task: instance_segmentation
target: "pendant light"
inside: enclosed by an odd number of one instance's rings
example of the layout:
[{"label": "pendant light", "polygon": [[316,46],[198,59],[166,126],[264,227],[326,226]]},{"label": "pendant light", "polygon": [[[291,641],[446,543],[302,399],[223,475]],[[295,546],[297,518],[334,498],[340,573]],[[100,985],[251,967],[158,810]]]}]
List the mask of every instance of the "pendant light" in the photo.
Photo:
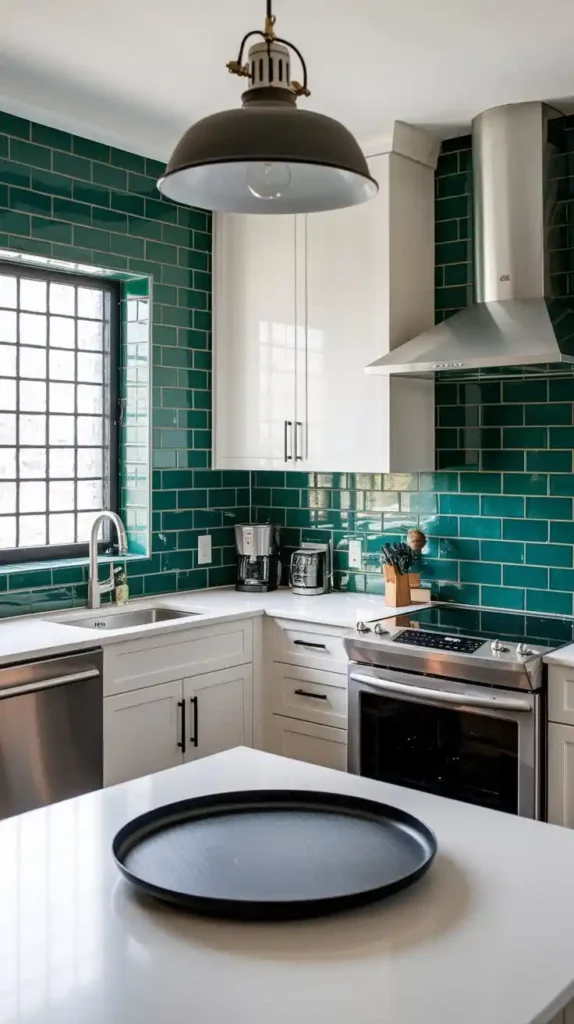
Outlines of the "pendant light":
[{"label": "pendant light", "polygon": [[[242,96],[242,107],[213,114],[191,125],[177,145],[157,186],[166,197],[180,203],[222,212],[271,214],[316,212],[351,206],[373,198],[379,187],[370,175],[366,159],[353,135],[338,121],[316,112],[298,109],[297,98],[309,96],[306,64],[299,50],[291,43],[276,36],[271,0],[267,0],[266,30],[249,32],[242,40],[237,60],[227,63],[229,72],[249,80],[249,84]],[[300,59],[303,75],[302,84],[291,80],[291,50]],[[262,37],[249,48],[246,64],[243,59],[246,42],[253,36]]]}]

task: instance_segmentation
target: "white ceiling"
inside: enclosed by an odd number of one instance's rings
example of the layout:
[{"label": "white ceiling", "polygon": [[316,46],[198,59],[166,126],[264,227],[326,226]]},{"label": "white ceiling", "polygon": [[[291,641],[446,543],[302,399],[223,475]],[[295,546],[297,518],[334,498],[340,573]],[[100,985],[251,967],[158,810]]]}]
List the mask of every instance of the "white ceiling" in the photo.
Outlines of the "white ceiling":
[{"label": "white ceiling", "polygon": [[[295,42],[307,58],[312,95],[309,106],[340,119],[362,140],[387,132],[395,119],[430,126],[444,137],[466,130],[473,115],[492,105],[531,99],[571,101],[574,96],[574,2],[568,0],[400,0],[275,0],[278,33]],[[166,158],[178,137],[192,121],[217,109],[239,105],[241,82],[226,71],[225,63],[234,57],[243,33],[263,26],[264,0],[15,0],[0,0],[0,108],[161,159]]]}]

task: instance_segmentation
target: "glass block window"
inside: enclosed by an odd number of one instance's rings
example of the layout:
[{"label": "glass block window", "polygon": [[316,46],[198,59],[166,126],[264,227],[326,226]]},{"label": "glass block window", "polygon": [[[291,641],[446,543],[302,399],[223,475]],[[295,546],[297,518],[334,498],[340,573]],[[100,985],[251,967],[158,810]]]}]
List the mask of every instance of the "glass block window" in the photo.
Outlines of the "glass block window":
[{"label": "glass block window", "polygon": [[119,294],[116,283],[0,264],[0,561],[6,563],[84,554],[95,511],[116,506],[117,452],[116,427]]}]

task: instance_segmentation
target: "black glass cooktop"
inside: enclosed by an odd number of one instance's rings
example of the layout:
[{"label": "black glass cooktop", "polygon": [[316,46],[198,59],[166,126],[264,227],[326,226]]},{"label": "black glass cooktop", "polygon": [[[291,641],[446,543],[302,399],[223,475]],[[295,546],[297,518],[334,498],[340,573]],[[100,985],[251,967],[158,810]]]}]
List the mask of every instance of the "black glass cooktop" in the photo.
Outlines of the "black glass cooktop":
[{"label": "black glass cooktop", "polygon": [[529,614],[477,609],[455,605],[433,605],[419,611],[400,616],[393,620],[396,625],[445,634],[479,638],[483,640],[501,639],[511,643],[524,643],[548,647],[558,647],[574,642],[574,619]]}]

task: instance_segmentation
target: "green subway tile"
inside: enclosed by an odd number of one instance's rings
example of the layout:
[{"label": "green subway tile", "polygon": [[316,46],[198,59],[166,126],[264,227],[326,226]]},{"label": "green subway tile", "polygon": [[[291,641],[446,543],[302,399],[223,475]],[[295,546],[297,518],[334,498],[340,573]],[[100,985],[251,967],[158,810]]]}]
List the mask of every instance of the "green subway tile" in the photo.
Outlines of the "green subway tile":
[{"label": "green subway tile", "polygon": [[173,286],[158,284],[154,284],[154,299],[156,302],[174,305],[177,304],[177,289]]},{"label": "green subway tile", "polygon": [[[469,211],[469,196],[458,196],[439,199],[435,202],[435,218],[436,222],[455,219],[467,216]],[[452,259],[447,255],[438,261],[446,263],[453,262],[457,262],[460,260]]]},{"label": "green subway tile", "polygon": [[154,491],[152,494],[152,504],[155,511],[173,510],[177,504],[177,492],[175,491],[163,490],[158,492]]},{"label": "green subway tile", "polygon": [[462,493],[473,494],[484,494],[489,493],[496,494],[501,492],[501,478],[500,474],[494,473],[461,473],[460,478],[460,489]]},{"label": "green subway tile", "polygon": [[503,401],[506,403],[546,403],[548,399],[548,382],[545,380],[517,380],[503,382],[502,389]]},{"label": "green subway tile", "polygon": [[470,583],[500,585],[501,581],[501,566],[495,563],[466,561],[460,563],[460,578],[461,582]]},{"label": "green subway tile", "polygon": [[[127,176],[125,171],[106,164],[94,162],[92,166],[92,180],[96,183],[107,188],[117,190],[127,190]],[[75,175],[79,177],[84,175]]]},{"label": "green subway tile", "polygon": [[144,577],[144,594],[149,595],[172,592],[177,589],[177,572],[165,572],[163,573],[153,573]]},{"label": "green subway tile", "polygon": [[198,251],[211,252],[212,244],[212,238],[210,232],[198,230],[194,230],[193,235],[193,248]]},{"label": "green subway tile", "polygon": [[548,571],[547,567],[527,565],[503,565],[503,585],[513,587],[521,587],[535,589],[547,589],[548,585]]},{"label": "green subway tile", "polygon": [[31,167],[37,167],[46,169],[50,169],[52,158],[52,151],[48,148],[18,139],[12,138],[10,141],[10,159],[15,162],[25,164]]},{"label": "green subway tile", "polygon": [[401,494],[400,501],[402,511],[425,514],[434,514],[438,512],[438,495],[430,492],[406,492]]},{"label": "green subway tile", "polygon": [[[440,516],[427,517],[421,516],[420,523],[421,530],[428,536],[445,537],[458,537],[459,533],[459,520],[457,516],[452,516],[438,515]],[[465,524],[469,522],[469,519],[464,519]]]},{"label": "green subway tile", "polygon": [[[203,502],[211,507],[220,508],[231,508],[235,506],[236,502],[236,493],[234,488],[217,488],[208,490],[208,501]],[[277,507],[287,507],[281,506],[277,502]]]},{"label": "green subway tile", "polygon": [[110,161],[113,166],[138,173],[145,173],[145,158],[137,154],[135,154],[112,147],[110,151]]},{"label": "green subway tile", "polygon": [[209,304],[208,299],[208,292],[192,290],[181,287],[178,291],[178,304],[190,308],[203,310],[207,309]]},{"label": "green subway tile", "polygon": [[548,493],[548,478],[546,474],[538,474],[518,473],[520,474],[506,473],[503,478],[503,490],[505,494],[528,495],[544,495]]},{"label": "green subway tile", "polygon": [[565,544],[526,544],[526,564],[542,565],[558,567],[572,567],[573,563],[573,553],[572,546]]},{"label": "green subway tile", "polygon": [[[470,296],[470,290],[468,286],[460,286],[456,287],[451,287],[435,288],[435,304],[437,309],[445,310],[452,309],[459,309],[463,308],[468,304]],[[456,246],[464,243],[449,243]],[[442,246],[439,248],[446,248],[446,246]]]},{"label": "green subway tile", "polygon": [[180,206],[178,209],[178,223],[182,226],[201,231],[207,231],[211,223],[211,216],[207,211],[203,211],[193,208]]},{"label": "green subway tile", "polygon": [[31,180],[31,173],[29,167],[18,163],[14,163],[4,159],[0,159],[0,180],[3,184],[12,185],[19,187],[29,188]]},{"label": "green subway tile", "polygon": [[183,248],[179,248],[179,257],[178,261],[180,266],[195,269],[206,271],[209,269],[209,255],[205,252],[199,252],[191,249]]},{"label": "green subway tile", "polygon": [[196,290],[210,292],[212,285],[212,277],[210,273],[196,270],[197,271],[193,271],[193,285]]},{"label": "green subway tile", "polygon": [[143,240],[135,237],[120,234],[116,234],[112,232],[110,236],[110,248],[111,252],[127,257],[138,258],[143,258],[145,251],[145,244]]},{"label": "green subway tile", "polygon": [[434,491],[457,492],[459,489],[459,477],[457,473],[423,473],[419,473],[419,483],[420,491]]},{"label": "green subway tile", "polygon": [[159,161],[152,158],[145,158],[145,168],[144,173],[149,177],[157,179],[163,175],[166,167],[165,162]]},{"label": "green subway tile", "polygon": [[[56,196],[71,198],[73,185],[72,181],[63,175],[44,170],[32,170],[30,180],[30,173],[27,168],[27,183],[31,183],[32,190],[47,193]],[[24,182],[13,182],[16,184],[20,184]]]},{"label": "green subway tile", "polygon": [[505,587],[487,586],[482,586],[481,591],[482,604],[486,607],[491,607],[502,608],[510,610],[520,610],[524,609],[525,603],[525,595],[523,590]]},{"label": "green subway tile", "polygon": [[25,140],[29,140],[31,131],[31,122],[18,116],[2,111],[0,111],[0,133],[4,134]]},{"label": "green subway tile", "polygon": [[201,389],[207,391],[208,387],[208,376],[206,372],[200,370],[180,369],[178,372],[178,387]]},{"label": "green subway tile", "polygon": [[[469,428],[465,427],[459,429],[459,447],[466,450],[473,449],[493,448],[497,449],[501,447],[502,443],[502,434],[500,429],[496,428]],[[475,461],[474,459],[471,464],[467,464],[468,469],[473,468]]]},{"label": "green subway tile", "polygon": [[493,405],[501,403],[501,383],[494,381],[479,381],[475,382],[463,382],[459,385],[460,399],[461,403],[467,405]]},{"label": "green subway tile", "polygon": [[507,451],[481,451],[481,469],[485,471],[516,471],[520,472],[524,470],[525,454],[539,454],[537,453],[526,453],[522,451],[515,450]]},{"label": "green subway tile", "polygon": [[485,517],[478,517],[477,513],[476,516],[461,516],[459,528],[461,537],[488,538],[497,539],[501,537],[501,520],[497,518]]},{"label": "green subway tile", "polygon": [[56,258],[73,262],[81,261],[83,263],[88,264],[94,262],[93,253],[91,250],[57,243],[54,243],[52,247],[52,255]]},{"label": "green subway tile", "polygon": [[54,245],[50,242],[46,242],[35,239],[31,239],[15,236],[8,236],[8,247],[38,256],[51,257],[59,255],[54,252]]},{"label": "green subway tile", "polygon": [[[85,225],[91,225],[91,207],[86,204],[63,198],[55,197],[53,201],[54,205],[54,216],[63,220]],[[71,241],[71,237],[68,241]]]},{"label": "green subway tile", "polygon": [[572,452],[568,451],[552,450],[554,451],[534,451],[526,452],[526,468],[528,471],[541,472],[548,472],[571,473],[572,469]]},{"label": "green subway tile", "polygon": [[[505,427],[503,430],[503,447],[508,448],[533,449],[548,447],[548,432],[546,428],[542,427]],[[571,428],[573,432],[574,437],[574,428]]]},{"label": "green subway tile", "polygon": [[[54,151],[53,156],[52,168],[56,173],[60,173],[71,178],[77,178],[88,181],[92,181],[92,165],[90,161],[80,157],[65,153]],[[49,162],[48,164],[41,164],[38,166],[50,166]]]},{"label": "green subway tile", "polygon": [[49,220],[45,218],[37,217],[32,217],[31,226],[31,233],[33,237],[39,238],[63,244],[71,244],[72,240],[72,225],[55,219]]},{"label": "green subway tile", "polygon": [[438,376],[435,381],[435,401],[437,405],[455,405],[459,404],[459,386],[456,382],[444,381]]},{"label": "green subway tile", "polygon": [[568,544],[574,544],[574,523],[570,522],[550,522],[549,526],[550,536],[550,541],[552,542]]},{"label": "green subway tile", "polygon": [[572,425],[572,404],[544,403],[546,404],[527,404],[525,407],[525,423],[528,425],[543,425],[547,426],[562,425]]},{"label": "green subway tile", "polygon": [[488,516],[512,517],[521,518],[524,516],[524,499],[521,497],[497,496],[486,495],[481,498],[481,515]]},{"label": "green subway tile", "polygon": [[549,392],[548,397],[550,402],[574,402],[574,376],[563,379],[550,380],[548,383]]},{"label": "green subway tile", "polygon": [[7,210],[0,210],[0,231],[15,234],[30,235],[30,216],[26,214]]},{"label": "green subway tile", "polygon": [[163,323],[178,327],[183,327],[187,328],[193,326],[193,319],[194,311],[178,307],[156,304],[156,313],[161,319]]},{"label": "green subway tile", "polygon": [[[177,504],[178,509],[195,509],[208,504],[213,504],[211,500],[207,502],[207,491],[193,488],[179,490],[177,493],[178,497]],[[235,500],[235,493],[232,498]]]},{"label": "green subway tile", "polygon": [[[286,476],[284,472],[280,471],[256,471],[254,474],[255,482],[255,486],[260,487],[272,487],[282,488],[286,486]],[[287,476],[287,482],[290,478],[290,475]]]},{"label": "green subway tile", "polygon": [[23,212],[51,216],[52,212],[52,200],[49,196],[29,190],[11,187],[9,204],[11,210],[15,210]]},{"label": "green subway tile", "polygon": [[572,616],[572,593],[562,593],[548,590],[542,591],[526,591],[526,610],[530,612],[537,612],[545,614],[563,615]]},{"label": "green subway tile", "polygon": [[548,497],[526,497],[526,517],[535,519],[539,518],[572,520],[572,498]]},{"label": "green subway tile", "polygon": [[155,221],[149,220],[134,216],[128,217],[128,229],[130,234],[147,239],[156,240],[161,239],[162,228],[161,224]]},{"label": "green subway tile", "polygon": [[116,233],[127,233],[128,227],[128,219],[127,215],[114,210],[110,210],[106,208],[93,207],[92,212],[92,226],[104,229]]},{"label": "green subway tile", "polygon": [[553,449],[574,449],[574,427],[549,427],[549,447]]},{"label": "green subway tile", "polygon": [[[177,225],[177,205],[157,199],[144,199],[144,203],[145,215],[150,219],[159,220],[173,225]],[[189,244],[189,235],[188,233],[185,244]]]},{"label": "green subway tile", "polygon": [[164,265],[162,269],[162,281],[167,284],[185,287],[191,287],[194,279],[194,271],[186,268]]},{"label": "green subway tile", "polygon": [[439,508],[441,514],[452,514],[464,516],[478,516],[480,512],[480,501],[478,495],[448,494],[441,494],[439,498]]},{"label": "green subway tile", "polygon": [[77,136],[73,136],[73,150],[74,154],[91,160],[109,163],[110,157],[110,147],[94,140]]},{"label": "green subway tile", "polygon": [[178,251],[175,246],[168,245],[160,242],[152,241],[146,242],[146,257],[148,260],[177,266],[178,260]]},{"label": "green subway tile", "polygon": [[551,495],[574,496],[574,476],[570,472],[565,474],[557,475],[550,475],[549,480],[549,492]]},{"label": "green subway tile", "polygon": [[188,350],[175,347],[168,347],[166,346],[161,349],[162,359],[162,365],[184,368],[193,366],[193,350]]},{"label": "green subway tile", "polygon": [[52,582],[54,586],[61,585],[80,584],[84,582],[84,568],[80,565],[75,566],[66,566],[52,569]]},{"label": "green subway tile", "polygon": [[177,418],[178,426],[190,428],[206,428],[208,420],[208,415],[207,411],[194,409],[177,409]]},{"label": "green subway tile", "polygon": [[447,580],[455,582],[458,580],[458,562],[441,559],[434,559],[425,557],[422,562],[421,569],[421,577],[426,580],[433,579]]},{"label": "green subway tile", "polygon": [[[533,541],[546,542],[548,538],[549,525],[547,520],[509,519],[503,521],[503,539],[510,541]],[[550,524],[561,528],[568,524],[560,523]],[[560,537],[552,537],[550,539],[560,541]],[[573,530],[573,544],[574,542],[574,528]]]},{"label": "green subway tile", "polygon": [[549,574],[549,585],[551,590],[574,591],[574,570],[565,568],[551,568]]},{"label": "green subway tile", "polygon": [[[71,152],[72,146],[72,136],[67,132],[40,124],[32,123],[31,130],[31,141],[47,147],[64,151]],[[27,135],[22,138],[29,138]]]},{"label": "green subway tile", "polygon": [[486,405],[482,407],[481,412],[483,425],[488,426],[515,426],[524,424],[524,405]]},{"label": "green subway tile", "polygon": [[164,223],[162,231],[162,241],[174,246],[190,246],[191,244],[190,232],[183,228]]},{"label": "green subway tile", "polygon": [[441,427],[478,426],[479,422],[479,407],[459,405],[455,406],[449,405],[439,406],[437,410],[438,414],[438,422]]},{"label": "green subway tile", "polygon": [[48,587],[52,585],[52,573],[51,569],[37,569],[39,570],[18,572],[11,573],[8,583],[10,590],[15,590]]},{"label": "green subway tile", "polygon": [[212,435],[211,430],[195,430],[194,432],[193,439],[194,447],[198,449],[211,449],[212,445]]},{"label": "green subway tile", "polygon": [[441,557],[447,554],[461,560],[480,561],[480,541],[460,538],[455,539],[441,539],[439,543],[439,549]]},{"label": "green subway tile", "polygon": [[159,199],[160,194],[157,188],[157,182],[155,178],[145,176],[144,174],[130,172],[128,176],[128,187],[130,192],[157,199]]},{"label": "green subway tile", "polygon": [[99,229],[78,226],[74,228],[74,244],[87,247],[102,252],[109,252],[111,245],[110,233]]},{"label": "green subway tile", "polygon": [[459,169],[458,162],[458,152],[447,153],[441,152],[438,159],[436,171],[437,178],[444,175],[456,173]]},{"label": "green subway tile", "polygon": [[466,605],[480,605],[480,586],[475,584],[437,583],[434,580],[431,587],[431,592],[434,599],[443,601],[460,603]]},{"label": "green subway tile", "polygon": [[510,541],[490,540],[481,540],[481,558],[485,561],[493,561],[501,563],[524,564],[525,560],[525,551],[524,544]]},{"label": "green subway tile", "polygon": [[144,217],[145,207],[145,202],[142,197],[131,195],[130,193],[119,191],[112,191],[110,194],[110,204],[111,208],[127,214],[132,214],[140,217]]}]

